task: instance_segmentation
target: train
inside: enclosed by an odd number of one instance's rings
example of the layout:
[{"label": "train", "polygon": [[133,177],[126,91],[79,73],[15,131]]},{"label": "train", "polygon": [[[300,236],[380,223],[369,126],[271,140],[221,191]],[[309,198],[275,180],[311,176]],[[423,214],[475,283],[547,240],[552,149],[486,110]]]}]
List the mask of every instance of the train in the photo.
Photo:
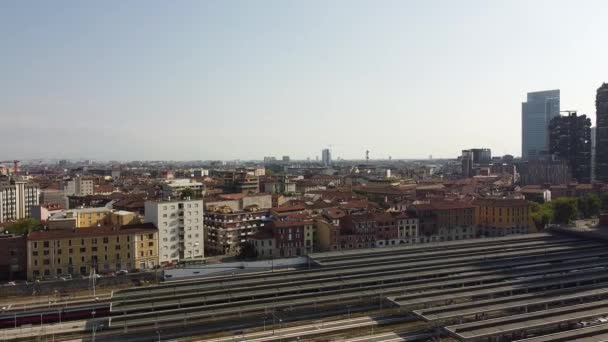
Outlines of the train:
[{"label": "train", "polygon": [[7,311],[0,314],[0,329],[13,328],[25,325],[40,325],[70,321],[106,317],[110,315],[110,303],[101,303],[87,306],[83,306],[63,308],[59,308],[55,310],[47,309],[32,311]]}]

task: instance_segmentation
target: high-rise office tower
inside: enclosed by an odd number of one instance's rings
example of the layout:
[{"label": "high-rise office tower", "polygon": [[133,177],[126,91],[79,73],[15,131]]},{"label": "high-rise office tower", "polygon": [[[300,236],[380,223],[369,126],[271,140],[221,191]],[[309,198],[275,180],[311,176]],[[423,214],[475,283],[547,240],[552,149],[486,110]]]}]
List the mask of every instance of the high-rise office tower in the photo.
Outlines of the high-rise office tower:
[{"label": "high-rise office tower", "polygon": [[603,83],[601,87],[597,90],[596,99],[596,134],[595,141],[596,139],[595,156],[595,176],[597,181],[608,182],[608,83]]},{"label": "high-rise office tower", "polygon": [[328,166],[330,166],[332,163],[331,153],[330,149],[323,149],[322,152],[322,159],[323,165]]},{"label": "high-rise office tower", "polygon": [[567,162],[572,172],[572,177],[576,179],[579,183],[590,183],[591,179],[591,120],[584,115],[578,116],[575,111],[566,116],[560,116],[552,119],[549,126],[549,136],[550,140],[549,149],[550,153]]},{"label": "high-rise office tower", "polygon": [[548,127],[551,120],[555,117],[559,116],[560,108],[560,90],[550,90],[548,91],[532,92],[527,94],[527,101],[522,103],[522,158],[527,159],[535,159],[538,155],[548,151],[548,145],[549,141],[548,134]]}]

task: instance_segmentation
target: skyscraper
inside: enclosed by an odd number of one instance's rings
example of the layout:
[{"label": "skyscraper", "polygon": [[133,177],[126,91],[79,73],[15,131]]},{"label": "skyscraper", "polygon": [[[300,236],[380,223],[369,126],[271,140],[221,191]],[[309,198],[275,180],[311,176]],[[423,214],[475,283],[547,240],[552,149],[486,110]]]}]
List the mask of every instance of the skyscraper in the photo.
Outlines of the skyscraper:
[{"label": "skyscraper", "polygon": [[522,157],[525,159],[535,159],[538,155],[548,151],[549,138],[548,135],[548,127],[551,120],[555,117],[559,116],[560,108],[560,90],[550,90],[548,91],[532,92],[527,94],[527,101],[522,103]]},{"label": "skyscraper", "polygon": [[549,135],[550,141],[549,148],[549,152],[562,160],[566,161],[571,169],[572,175],[579,183],[590,183],[591,179],[591,120],[584,115],[578,116],[575,111],[566,116],[559,116],[552,119],[549,126]]},{"label": "skyscraper", "polygon": [[329,166],[332,164],[331,153],[330,149],[323,149],[322,152],[322,159],[323,165],[328,166]]},{"label": "skyscraper", "polygon": [[603,83],[601,87],[597,90],[596,99],[596,125],[595,172],[596,181],[608,182],[608,83]]}]

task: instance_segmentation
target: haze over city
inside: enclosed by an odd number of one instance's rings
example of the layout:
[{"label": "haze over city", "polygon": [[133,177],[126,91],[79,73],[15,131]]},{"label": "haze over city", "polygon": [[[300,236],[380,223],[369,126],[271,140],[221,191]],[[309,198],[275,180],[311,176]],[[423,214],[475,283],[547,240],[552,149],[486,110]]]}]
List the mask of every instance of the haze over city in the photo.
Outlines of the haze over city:
[{"label": "haze over city", "polygon": [[259,159],[267,155],[289,154],[295,159],[314,158],[330,144],[336,157],[363,158],[365,150],[372,150],[371,158],[406,158],[455,157],[464,146],[490,147],[496,155],[521,153],[521,104],[530,90],[561,89],[562,109],[574,109],[595,119],[594,94],[606,73],[605,17],[608,7],[605,1],[414,1],[319,1],[147,2],[1,1],[0,6],[0,38],[2,42],[0,146],[5,158],[86,158],[123,160],[162,159]]}]

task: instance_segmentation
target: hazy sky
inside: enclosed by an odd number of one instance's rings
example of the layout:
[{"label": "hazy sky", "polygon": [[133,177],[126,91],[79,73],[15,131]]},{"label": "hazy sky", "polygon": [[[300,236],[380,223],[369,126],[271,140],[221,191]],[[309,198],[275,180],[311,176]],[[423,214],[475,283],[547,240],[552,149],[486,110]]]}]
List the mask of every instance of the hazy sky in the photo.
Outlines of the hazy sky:
[{"label": "hazy sky", "polygon": [[455,157],[465,147],[491,147],[494,155],[521,153],[521,103],[528,91],[561,88],[562,109],[574,109],[590,114],[595,125],[595,91],[608,77],[608,1],[453,1],[284,1],[147,1],[49,1],[1,0],[0,5],[0,160],[15,158],[174,159],[260,159],[265,155],[315,158],[326,145],[333,145],[334,156],[362,159],[367,148],[373,158]]}]

